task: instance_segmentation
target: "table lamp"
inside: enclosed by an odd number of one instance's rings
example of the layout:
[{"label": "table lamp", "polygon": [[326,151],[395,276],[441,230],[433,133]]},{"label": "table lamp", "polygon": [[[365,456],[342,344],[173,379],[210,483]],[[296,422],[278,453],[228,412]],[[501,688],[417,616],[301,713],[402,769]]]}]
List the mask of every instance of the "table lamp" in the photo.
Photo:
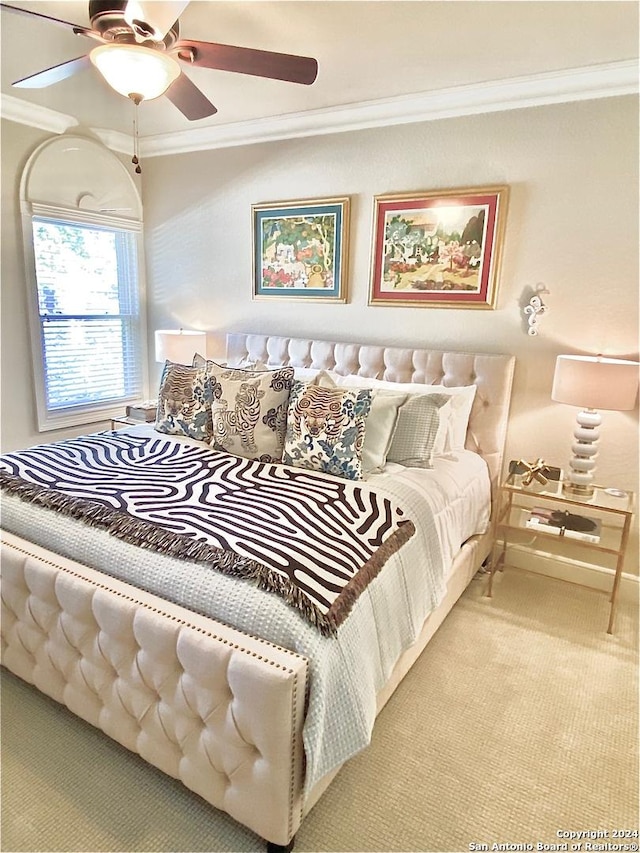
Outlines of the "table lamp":
[{"label": "table lamp", "polygon": [[179,364],[191,365],[195,353],[199,352],[204,355],[206,354],[206,333],[201,331],[191,331],[181,329],[177,330],[155,330],[155,361],[160,362],[170,361]]},{"label": "table lamp", "polygon": [[625,360],[595,356],[561,355],[557,357],[551,398],[555,401],[582,407],[576,418],[577,422],[573,435],[575,440],[571,447],[573,454],[570,463],[568,475],[563,484],[563,490],[569,494],[588,498],[594,494],[594,480],[595,458],[598,451],[599,431],[601,416],[597,410],[629,410],[634,408],[638,389],[640,363]]}]

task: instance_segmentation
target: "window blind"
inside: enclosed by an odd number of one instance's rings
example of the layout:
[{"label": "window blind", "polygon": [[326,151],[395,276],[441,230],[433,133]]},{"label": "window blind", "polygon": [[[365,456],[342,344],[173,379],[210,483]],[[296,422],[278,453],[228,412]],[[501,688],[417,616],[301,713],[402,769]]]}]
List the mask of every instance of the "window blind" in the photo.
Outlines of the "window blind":
[{"label": "window blind", "polygon": [[141,396],[142,390],[138,367],[140,362],[137,354],[139,350],[134,318],[84,318],[60,317],[55,319],[43,318],[43,355],[45,371],[47,408],[53,410],[96,402],[117,401]]},{"label": "window blind", "polygon": [[71,409],[88,413],[108,403],[116,403],[139,398],[142,394],[142,339],[139,306],[136,243],[134,233],[121,228],[87,225],[56,219],[33,217],[34,249],[46,412],[53,415]]}]

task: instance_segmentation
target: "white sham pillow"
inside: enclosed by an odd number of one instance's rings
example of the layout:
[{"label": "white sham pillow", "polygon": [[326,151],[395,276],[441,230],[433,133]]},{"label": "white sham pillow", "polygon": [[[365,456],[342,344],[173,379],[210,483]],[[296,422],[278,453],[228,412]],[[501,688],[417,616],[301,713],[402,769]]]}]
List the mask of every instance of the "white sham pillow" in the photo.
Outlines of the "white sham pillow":
[{"label": "white sham pillow", "polygon": [[440,455],[448,452],[464,450],[469,419],[477,389],[476,385],[464,386],[449,386],[414,383],[398,383],[354,375],[335,377],[336,383],[348,387],[383,389],[411,394],[445,394],[451,398],[450,404],[446,404],[440,411],[440,425],[434,443],[432,455]]},{"label": "white sham pillow", "polygon": [[445,455],[447,450],[453,417],[453,397],[449,396],[446,403],[439,409],[439,424],[432,451],[432,459],[438,456]]},{"label": "white sham pillow", "polygon": [[[407,401],[409,395],[402,393],[397,394],[386,390],[372,389],[371,406],[366,422],[364,442],[362,452],[362,471],[364,475],[381,470],[386,463],[389,450],[393,441],[400,407]],[[327,370],[322,370],[317,373],[314,383],[327,388],[341,387],[334,380],[338,374],[330,374]]]},{"label": "white sham pillow", "polygon": [[313,382],[323,370],[322,368],[302,367],[298,367],[294,366],[294,380],[305,382]]}]

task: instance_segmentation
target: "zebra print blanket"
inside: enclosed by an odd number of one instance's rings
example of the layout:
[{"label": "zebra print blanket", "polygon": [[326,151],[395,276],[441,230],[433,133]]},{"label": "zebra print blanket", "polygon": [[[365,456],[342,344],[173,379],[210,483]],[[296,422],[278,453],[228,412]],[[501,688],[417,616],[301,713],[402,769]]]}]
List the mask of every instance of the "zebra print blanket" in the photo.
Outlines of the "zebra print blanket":
[{"label": "zebra print blanket", "polygon": [[20,498],[68,514],[135,545],[188,560],[203,561],[222,572],[253,580],[262,588],[280,594],[324,634],[333,635],[346,617],[357,597],[387,561],[416,531],[412,521],[404,517],[402,508],[370,487],[303,469],[258,462],[196,446],[173,442],[161,437],[142,437],[121,433],[102,433],[6,454],[0,458],[0,486]]}]

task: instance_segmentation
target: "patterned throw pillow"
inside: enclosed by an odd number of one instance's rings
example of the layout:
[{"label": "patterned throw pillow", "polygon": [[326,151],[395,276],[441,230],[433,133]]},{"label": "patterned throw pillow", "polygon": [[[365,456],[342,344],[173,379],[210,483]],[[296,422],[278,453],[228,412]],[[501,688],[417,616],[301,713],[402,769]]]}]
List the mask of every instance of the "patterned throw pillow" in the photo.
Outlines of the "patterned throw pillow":
[{"label": "patterned throw pillow", "polygon": [[[407,394],[395,394],[390,391],[371,389],[371,407],[366,422],[366,428],[362,454],[362,465],[363,475],[381,470],[386,463],[388,454],[395,431],[399,408],[409,399]],[[313,383],[326,388],[335,388],[339,387],[330,372],[324,370],[319,371]]]},{"label": "patterned throw pillow", "polygon": [[387,456],[387,460],[411,467],[431,468],[433,451],[440,420],[440,409],[451,399],[445,394],[422,394],[418,395],[410,395],[406,403],[400,406],[394,435]]},{"label": "patterned throw pillow", "polygon": [[185,435],[201,441],[210,441],[212,433],[211,403],[212,397],[212,382],[206,370],[187,366],[166,361],[160,382],[155,429],[164,434]]},{"label": "patterned throw pillow", "polygon": [[274,370],[256,370],[224,367],[208,361],[206,372],[213,384],[211,409],[213,432],[211,443],[215,448],[239,456],[264,462],[281,462],[285,436],[288,401],[293,380],[293,368],[285,367]]},{"label": "patterned throw pillow", "polygon": [[371,393],[369,389],[326,388],[313,384],[295,381],[290,394],[283,462],[293,466],[324,472],[346,479],[362,479],[362,452],[365,435],[366,420],[371,407]]}]

